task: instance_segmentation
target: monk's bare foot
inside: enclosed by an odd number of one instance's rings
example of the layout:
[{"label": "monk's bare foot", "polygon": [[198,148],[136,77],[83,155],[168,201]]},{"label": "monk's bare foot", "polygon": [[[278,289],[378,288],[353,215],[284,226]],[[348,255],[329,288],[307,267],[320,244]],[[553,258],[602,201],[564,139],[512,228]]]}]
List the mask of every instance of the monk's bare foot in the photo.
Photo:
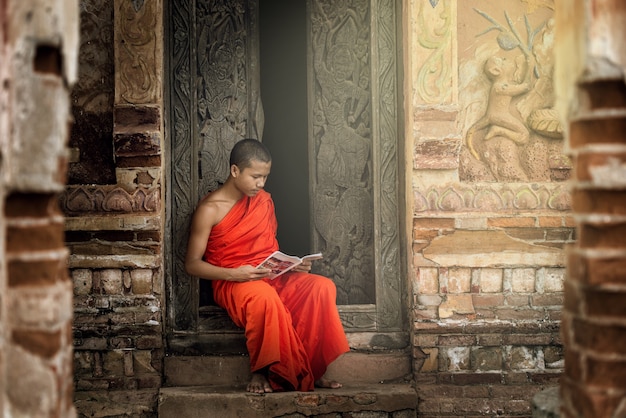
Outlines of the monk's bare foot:
[{"label": "monk's bare foot", "polygon": [[330,380],[322,377],[316,381],[315,382],[315,386],[319,388],[337,389],[342,387],[341,383],[334,380]]},{"label": "monk's bare foot", "polygon": [[247,386],[247,391],[253,393],[257,393],[261,394],[266,393],[273,392],[270,384],[265,375],[260,373],[252,373],[252,377],[251,380]]}]

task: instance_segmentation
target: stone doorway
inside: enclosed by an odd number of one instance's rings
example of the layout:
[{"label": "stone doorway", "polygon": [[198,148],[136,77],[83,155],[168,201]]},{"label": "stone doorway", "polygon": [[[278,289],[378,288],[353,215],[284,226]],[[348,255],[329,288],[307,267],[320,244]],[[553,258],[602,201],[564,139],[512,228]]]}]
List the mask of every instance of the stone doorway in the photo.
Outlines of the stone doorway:
[{"label": "stone doorway", "polygon": [[[302,0],[306,10],[307,138],[311,251],[321,251],[326,255],[315,271],[334,279],[337,285],[339,310],[353,348],[373,348],[396,349],[409,347],[405,300],[406,276],[403,167],[400,102],[397,23],[398,3],[391,0],[357,0],[339,3],[328,0]],[[209,287],[184,273],[183,264],[189,221],[197,200],[224,181],[228,172],[228,155],[233,144],[244,136],[263,139],[264,125],[263,91],[273,87],[261,85],[259,22],[260,9],[277,0],[185,0],[169,3],[166,54],[169,74],[167,123],[171,158],[169,174],[167,231],[170,236],[166,259],[168,266],[168,348],[171,353],[187,354],[231,353],[245,350],[242,332],[232,325],[224,313],[211,303]]]}]

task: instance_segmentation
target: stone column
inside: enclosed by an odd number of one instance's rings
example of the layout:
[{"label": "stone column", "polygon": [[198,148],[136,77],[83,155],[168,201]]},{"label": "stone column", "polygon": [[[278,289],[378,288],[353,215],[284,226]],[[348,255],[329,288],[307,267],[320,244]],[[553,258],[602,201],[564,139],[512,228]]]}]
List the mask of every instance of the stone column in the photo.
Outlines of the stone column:
[{"label": "stone column", "polygon": [[626,3],[619,0],[557,0],[557,36],[558,48],[557,75],[561,112],[569,121],[569,147],[574,161],[575,173],[572,186],[572,200],[579,234],[577,243],[569,251],[562,329],[563,342],[566,349],[565,372],[561,382],[561,413],[564,418],[613,418],[626,416],[626,87],[624,77],[626,66]]}]

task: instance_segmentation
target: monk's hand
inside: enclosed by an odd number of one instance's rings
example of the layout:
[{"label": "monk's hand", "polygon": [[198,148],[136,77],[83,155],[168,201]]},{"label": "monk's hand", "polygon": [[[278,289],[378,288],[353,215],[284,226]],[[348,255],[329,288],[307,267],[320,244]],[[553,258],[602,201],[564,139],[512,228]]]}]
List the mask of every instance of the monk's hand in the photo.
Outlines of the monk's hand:
[{"label": "monk's hand", "polygon": [[299,264],[298,266],[294,267],[293,271],[309,273],[311,269],[312,265],[312,264],[311,260],[306,260]]},{"label": "monk's hand", "polygon": [[269,276],[271,272],[271,269],[263,268],[258,268],[248,265],[246,265],[233,269],[233,275],[231,279],[233,281],[243,282],[263,279]]}]

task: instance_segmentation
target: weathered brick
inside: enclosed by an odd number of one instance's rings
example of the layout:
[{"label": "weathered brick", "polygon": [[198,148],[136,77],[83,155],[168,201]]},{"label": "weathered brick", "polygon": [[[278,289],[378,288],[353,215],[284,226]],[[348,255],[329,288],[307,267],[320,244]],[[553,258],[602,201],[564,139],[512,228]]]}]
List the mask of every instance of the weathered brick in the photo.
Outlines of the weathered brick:
[{"label": "weathered brick", "polygon": [[423,217],[413,218],[413,227],[420,229],[455,229],[455,218],[437,218]]},{"label": "weathered brick", "polygon": [[471,274],[471,268],[449,268],[447,276],[447,287],[449,293],[466,293],[470,292]]},{"label": "weathered brick", "polygon": [[531,320],[540,320],[544,319],[545,315],[544,311],[539,311],[531,309],[516,309],[500,308],[495,311],[497,319],[504,320],[516,321]]},{"label": "weathered brick", "polygon": [[545,228],[548,227],[555,228],[564,226],[563,223],[563,217],[559,216],[539,216],[538,219],[538,225]]},{"label": "weathered brick", "polygon": [[149,269],[137,269],[131,271],[130,274],[132,281],[132,292],[135,294],[151,294],[152,290],[153,272]]},{"label": "weathered brick", "polygon": [[487,293],[497,293],[502,291],[503,281],[503,273],[502,269],[490,268],[481,268],[480,271],[480,291]]},{"label": "weathered brick", "polygon": [[472,370],[481,371],[487,371],[502,370],[503,366],[503,357],[501,348],[489,347],[491,348],[472,348],[471,353],[471,358],[470,362]]},{"label": "weathered brick", "polygon": [[480,307],[484,308],[485,307],[489,307],[504,306],[504,296],[501,294],[484,295],[474,294],[472,296],[473,303],[476,308]]},{"label": "weathered brick", "polygon": [[439,294],[439,283],[438,268],[419,268],[418,273],[418,292],[424,294]]},{"label": "weathered brick", "polygon": [[470,369],[470,347],[451,347],[449,348],[441,348],[440,351],[441,355],[440,359],[443,363],[441,366],[441,370],[453,371],[468,370]]},{"label": "weathered brick", "polygon": [[575,188],[572,192],[572,206],[576,213],[585,214],[592,213],[597,214],[618,215],[622,215],[626,214],[626,195],[620,190],[586,189]]},{"label": "weathered brick", "polygon": [[531,305],[534,307],[558,307],[560,308],[563,304],[563,300],[564,298],[562,294],[551,294],[547,295],[531,295]]},{"label": "weathered brick", "polygon": [[438,339],[438,345],[442,347],[447,346],[471,346],[475,345],[476,341],[476,336],[472,335],[441,335]]},{"label": "weathered brick", "polygon": [[523,346],[515,346],[511,347],[506,360],[508,367],[512,370],[520,370],[537,369],[539,366],[539,360],[536,351],[530,348]]},{"label": "weathered brick", "polygon": [[513,269],[511,276],[511,285],[512,291],[526,293],[535,291],[535,270],[531,268],[523,268],[521,269]]},{"label": "weathered brick", "polygon": [[536,219],[533,217],[501,217],[497,218],[489,218],[487,222],[489,227],[505,228],[518,227],[535,227],[536,223]]},{"label": "weathered brick", "polygon": [[87,295],[91,293],[92,287],[92,274],[91,270],[87,269],[74,269],[71,273],[74,285],[74,295]]},{"label": "weathered brick", "polygon": [[536,334],[505,334],[503,337],[503,345],[522,345],[531,346],[546,345],[550,344],[552,339],[552,335],[548,333],[544,333],[542,334],[538,333]]}]

